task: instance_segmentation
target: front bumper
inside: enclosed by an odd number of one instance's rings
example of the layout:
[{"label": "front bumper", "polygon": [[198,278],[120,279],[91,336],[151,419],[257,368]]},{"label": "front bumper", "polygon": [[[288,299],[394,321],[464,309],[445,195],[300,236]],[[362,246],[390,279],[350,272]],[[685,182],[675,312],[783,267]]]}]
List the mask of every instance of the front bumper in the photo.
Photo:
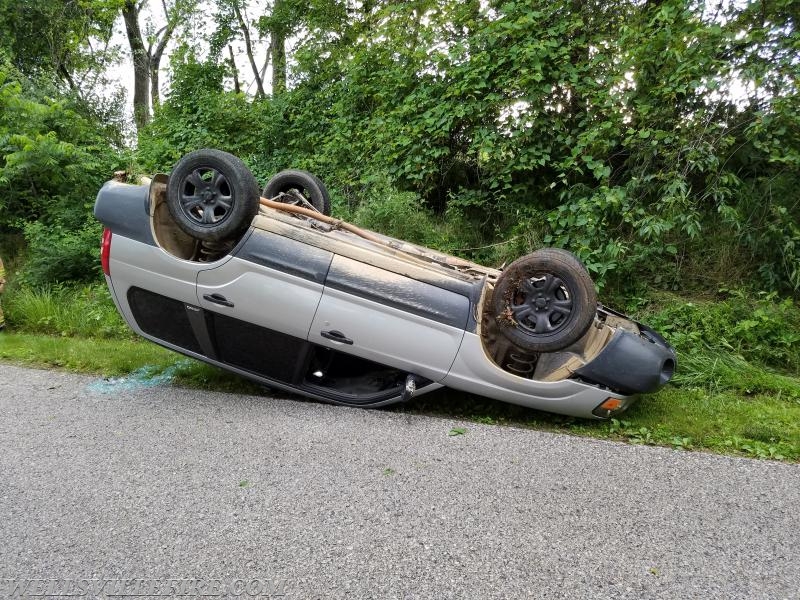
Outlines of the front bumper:
[{"label": "front bumper", "polygon": [[593,360],[575,371],[574,375],[588,382],[603,385],[614,391],[627,395],[653,392],[668,382],[674,374],[677,364],[676,352],[658,333],[646,326],[638,323],[640,334],[619,327],[605,347]]}]

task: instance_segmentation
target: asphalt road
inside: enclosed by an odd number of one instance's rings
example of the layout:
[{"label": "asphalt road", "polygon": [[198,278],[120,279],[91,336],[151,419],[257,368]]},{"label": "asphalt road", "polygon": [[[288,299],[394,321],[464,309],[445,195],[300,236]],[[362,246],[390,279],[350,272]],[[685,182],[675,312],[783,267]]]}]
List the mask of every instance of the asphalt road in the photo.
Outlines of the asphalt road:
[{"label": "asphalt road", "polygon": [[[470,598],[800,598],[800,466],[643,447],[436,418],[342,408],[279,398],[239,396],[161,386],[150,387],[98,386],[94,377],[0,366],[0,596],[51,593],[107,597],[150,594],[190,597],[198,594],[282,598]],[[452,427],[466,427],[465,435],[448,436]]]}]

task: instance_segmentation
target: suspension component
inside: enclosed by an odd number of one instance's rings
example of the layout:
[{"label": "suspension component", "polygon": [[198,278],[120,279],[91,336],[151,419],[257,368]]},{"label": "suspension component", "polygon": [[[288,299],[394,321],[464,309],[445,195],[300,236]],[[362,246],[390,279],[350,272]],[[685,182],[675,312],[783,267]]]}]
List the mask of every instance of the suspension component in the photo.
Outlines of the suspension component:
[{"label": "suspension component", "polygon": [[481,333],[484,346],[496,364],[508,372],[523,378],[532,379],[539,359],[539,353],[527,353],[519,348],[504,336],[499,334],[497,320],[491,317],[488,310],[482,316]]},{"label": "suspension component", "polygon": [[538,359],[538,355],[523,353],[518,351],[509,353],[504,368],[508,371],[519,376],[527,378],[532,378]]},{"label": "suspension component", "polygon": [[226,241],[215,241],[201,240],[199,246],[197,260],[200,262],[214,262],[226,254],[231,249],[231,243]]}]

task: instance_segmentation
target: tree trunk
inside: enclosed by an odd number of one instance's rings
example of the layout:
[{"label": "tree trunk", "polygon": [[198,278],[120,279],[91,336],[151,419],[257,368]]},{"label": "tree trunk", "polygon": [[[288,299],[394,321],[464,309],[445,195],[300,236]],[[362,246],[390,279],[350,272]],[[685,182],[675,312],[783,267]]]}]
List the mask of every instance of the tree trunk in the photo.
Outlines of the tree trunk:
[{"label": "tree trunk", "polygon": [[139,11],[134,0],[126,0],[123,5],[122,12],[133,61],[134,75],[134,93],[133,100],[134,118],[138,132],[147,125],[150,119],[149,91],[151,71],[150,66],[150,57],[145,47],[139,24]]},{"label": "tree trunk", "polygon": [[151,84],[151,101],[154,112],[160,103],[160,62],[169,41],[175,29],[176,20],[168,15],[168,24],[165,28],[163,36],[159,41],[155,49],[150,56],[149,61]]},{"label": "tree trunk", "polygon": [[160,104],[159,90],[160,84],[159,69],[159,65],[152,61],[151,60],[150,75],[150,95],[153,114],[155,114],[156,110]]},{"label": "tree trunk", "polygon": [[232,70],[233,77],[234,83],[234,90],[237,95],[241,92],[238,76],[238,68],[236,67],[234,55],[233,50],[231,45],[228,45],[228,47],[230,58],[230,63]]},{"label": "tree trunk", "polygon": [[271,45],[272,65],[273,69],[272,76],[272,91],[273,95],[281,93],[286,90],[286,65],[285,36],[283,31],[272,30],[271,35]]},{"label": "tree trunk", "polygon": [[172,11],[168,8],[166,1],[162,0],[162,4],[166,21],[166,25],[162,29],[160,38],[157,32],[156,37],[157,41],[155,49],[149,48],[148,53],[150,60],[151,94],[152,107],[154,112],[160,103],[160,75],[159,70],[162,57],[171,38],[174,33],[178,23],[184,16],[185,11],[192,10],[195,4],[194,2],[187,3],[180,3],[177,1],[173,4]]},{"label": "tree trunk", "polygon": [[[270,28],[270,51],[272,58],[272,95],[279,94],[286,90],[286,53],[285,49],[286,25],[277,19]],[[281,15],[284,9],[285,0],[274,0],[273,9],[272,16]]]}]

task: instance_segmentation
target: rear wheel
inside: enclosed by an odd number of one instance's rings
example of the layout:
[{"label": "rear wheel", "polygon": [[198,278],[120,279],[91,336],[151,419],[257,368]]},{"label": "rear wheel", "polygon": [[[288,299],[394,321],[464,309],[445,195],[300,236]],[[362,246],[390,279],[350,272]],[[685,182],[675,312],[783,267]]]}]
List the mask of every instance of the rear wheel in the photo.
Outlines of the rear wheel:
[{"label": "rear wheel", "polygon": [[212,149],[202,149],[183,156],[174,167],[167,185],[167,207],[181,229],[194,238],[204,241],[225,241],[238,235],[249,226],[259,209],[259,192],[258,185],[253,175],[242,161],[229,153]]},{"label": "rear wheel", "polygon": [[595,317],[597,300],[592,280],[582,263],[571,252],[547,247],[512,262],[501,274],[495,287],[492,304],[503,335],[520,348],[530,352],[550,352],[562,349],[579,340],[587,331]]},{"label": "rear wheel", "polygon": [[270,199],[306,206],[311,206],[317,211],[325,215],[330,215],[330,199],[328,191],[322,181],[310,172],[299,170],[291,169],[279,172],[268,182],[263,191],[263,197]]}]

